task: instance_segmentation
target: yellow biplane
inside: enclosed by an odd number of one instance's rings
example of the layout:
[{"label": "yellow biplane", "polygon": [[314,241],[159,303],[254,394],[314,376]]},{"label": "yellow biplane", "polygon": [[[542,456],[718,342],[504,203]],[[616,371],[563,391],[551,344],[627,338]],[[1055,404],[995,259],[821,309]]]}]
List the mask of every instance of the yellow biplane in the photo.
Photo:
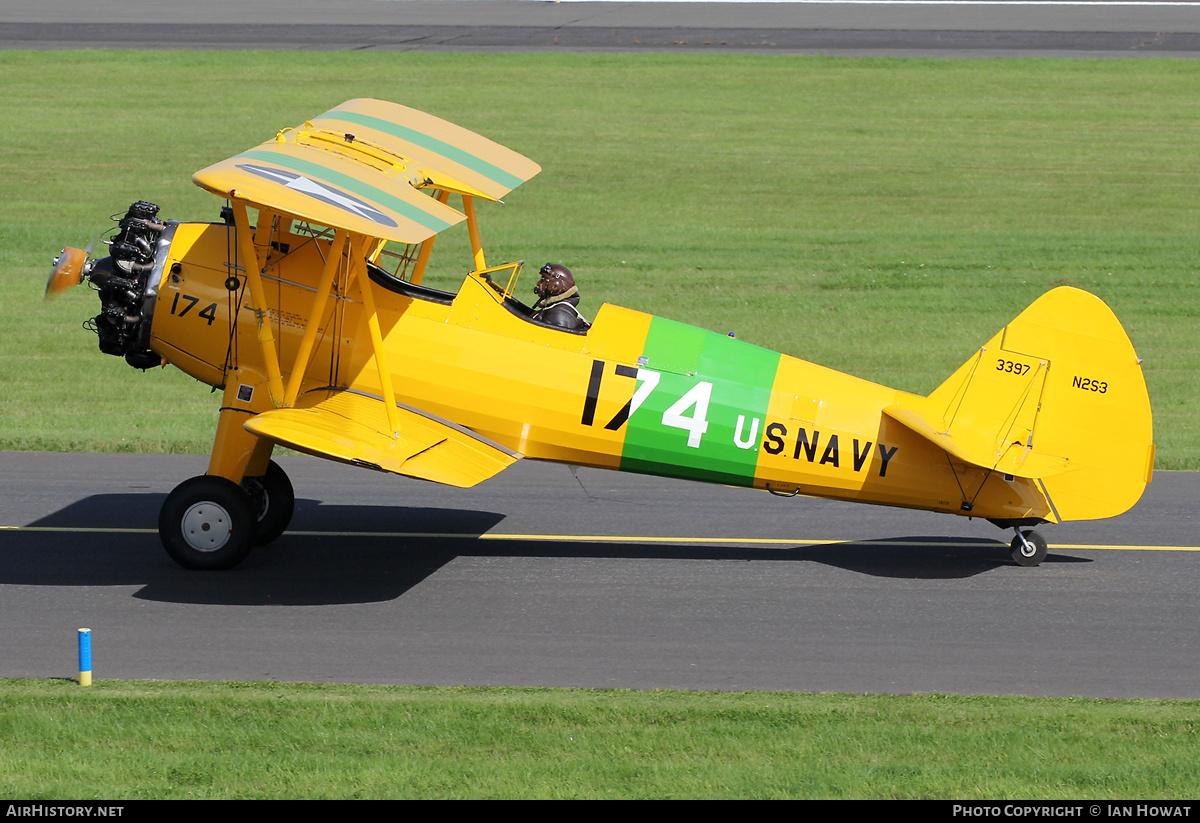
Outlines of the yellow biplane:
[{"label": "yellow biplane", "polygon": [[[1138,357],[1118,320],[1099,298],[1072,288],[1055,288],[1022,312],[926,398],[895,390],[711,332],[606,303],[584,328],[566,329],[545,322],[513,293],[522,264],[488,266],[475,211],[478,201],[496,201],[541,170],[534,162],[485,138],[430,115],[391,103],[359,98],[194,175],[195,183],[228,202],[218,223],[162,221],[154,204],[137,202],[118,221],[103,259],[67,248],[54,263],[47,294],[89,280],[103,307],[93,323],[102,350],[142,369],[167,363],[224,392],[208,472],[179,484],[162,506],[158,528],[169,555],[188,569],[230,568],[286,530],[295,504],[290,481],[270,456],[277,445],[355,465],[460,487],[474,486],[523,458],[752,487],[787,496],[799,494],[981,517],[1015,531],[1011,557],[1022,566],[1041,563],[1048,548],[1033,524],[1116,516],[1136,503],[1151,478],[1154,454],[1150,405]],[[421,283],[438,233],[467,222],[471,258],[460,290],[452,294]]]}]

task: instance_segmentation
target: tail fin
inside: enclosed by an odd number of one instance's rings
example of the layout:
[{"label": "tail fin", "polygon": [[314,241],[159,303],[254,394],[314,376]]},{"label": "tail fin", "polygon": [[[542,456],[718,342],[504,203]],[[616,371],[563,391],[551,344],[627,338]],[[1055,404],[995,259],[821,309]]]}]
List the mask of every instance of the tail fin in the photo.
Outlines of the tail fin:
[{"label": "tail fin", "polygon": [[1058,521],[1095,519],[1116,516],[1134,506],[1152,477],[1154,453],[1151,409],[1139,358],[1117,318],[1101,299],[1078,289],[1062,287],[1043,295],[1000,332],[927,398],[904,399],[884,412],[961,460],[989,469],[1038,481]]}]

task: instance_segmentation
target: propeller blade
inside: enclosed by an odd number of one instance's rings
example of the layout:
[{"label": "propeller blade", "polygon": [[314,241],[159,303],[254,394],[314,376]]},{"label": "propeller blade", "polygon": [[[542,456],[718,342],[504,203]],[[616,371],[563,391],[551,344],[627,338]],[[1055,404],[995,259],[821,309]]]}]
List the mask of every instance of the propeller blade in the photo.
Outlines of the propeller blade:
[{"label": "propeller blade", "polygon": [[83,269],[88,257],[91,245],[89,243],[89,249],[85,250],[69,247],[63,249],[59,257],[55,259],[51,273],[47,281],[45,293],[46,299],[50,299],[59,295],[70,288],[79,285],[84,279]]}]

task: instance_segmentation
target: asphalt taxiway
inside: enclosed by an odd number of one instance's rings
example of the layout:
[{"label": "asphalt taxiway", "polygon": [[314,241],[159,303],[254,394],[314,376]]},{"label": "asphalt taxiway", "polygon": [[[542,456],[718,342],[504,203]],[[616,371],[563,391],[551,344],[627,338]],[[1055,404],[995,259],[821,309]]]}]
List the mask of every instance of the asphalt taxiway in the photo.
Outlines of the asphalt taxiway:
[{"label": "asphalt taxiway", "polygon": [[508,50],[817,53],[840,55],[1025,56],[1036,55],[1200,57],[1200,4],[1184,0],[1117,2],[1098,0],[927,0],[760,2],[549,2],[545,0],[256,0],[250,4],[241,0],[7,0],[0,8],[0,48],[58,49],[63,48],[211,49]]},{"label": "asphalt taxiway", "polygon": [[1160,473],[1133,511],[1112,520],[1044,527],[1050,557],[1036,569],[1016,566],[1008,557],[1009,534],[979,520],[805,498],[522,461],[475,489],[457,490],[301,457],[280,458],[295,483],[299,502],[291,531],[228,573],[186,572],[165,556],[156,533],[157,511],[169,489],[206,466],[206,457],[0,453],[0,626],[0,677],[73,677],[75,630],[92,628],[95,679],[219,679],[430,684],[874,692],[916,692],[1200,698],[1200,576],[1196,473]]}]

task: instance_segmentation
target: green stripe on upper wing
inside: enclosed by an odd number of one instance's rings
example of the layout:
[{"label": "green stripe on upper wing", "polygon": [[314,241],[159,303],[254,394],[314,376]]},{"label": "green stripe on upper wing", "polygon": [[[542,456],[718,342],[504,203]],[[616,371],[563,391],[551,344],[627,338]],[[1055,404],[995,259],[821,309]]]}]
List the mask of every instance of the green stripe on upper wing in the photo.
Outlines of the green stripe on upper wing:
[{"label": "green stripe on upper wing", "polygon": [[337,171],[328,165],[291,154],[267,149],[254,149],[231,159],[236,160],[242,158],[271,163],[339,187],[358,197],[383,207],[428,229],[431,234],[436,234],[455,224],[430,213],[433,208],[444,207],[432,198],[411,188],[406,181],[396,183],[394,191],[385,190],[349,174]]},{"label": "green stripe on upper wing", "polygon": [[502,168],[458,146],[410,127],[378,117],[358,112],[335,109],[313,120],[314,124],[327,119],[334,119],[368,127],[405,141],[434,154],[448,159],[510,190],[520,185],[525,179]]},{"label": "green stripe on upper wing", "polygon": [[240,200],[322,225],[406,244],[420,242],[465,219],[465,215],[412,188],[406,179],[390,179],[376,173],[369,167],[321,150],[288,144],[268,143],[197,172],[192,179],[199,185],[220,196]]}]

